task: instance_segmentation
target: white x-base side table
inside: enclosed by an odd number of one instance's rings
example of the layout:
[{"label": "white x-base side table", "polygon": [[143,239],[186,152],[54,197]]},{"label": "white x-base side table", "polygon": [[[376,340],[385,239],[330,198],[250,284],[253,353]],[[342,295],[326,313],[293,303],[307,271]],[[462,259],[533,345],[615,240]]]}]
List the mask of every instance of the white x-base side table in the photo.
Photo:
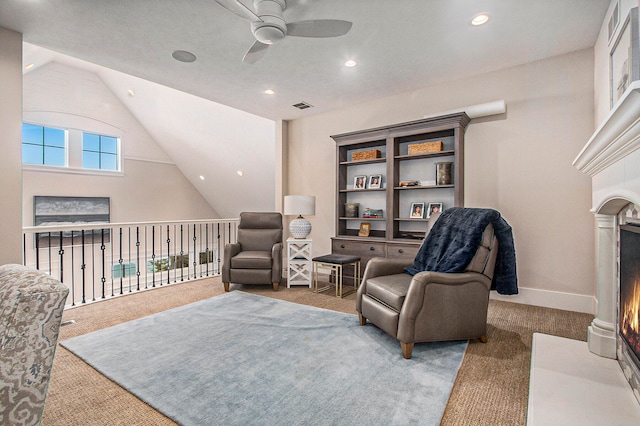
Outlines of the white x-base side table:
[{"label": "white x-base side table", "polygon": [[293,285],[307,285],[310,289],[312,286],[312,239],[298,239],[291,237],[287,239],[288,276],[287,285],[288,289]]}]

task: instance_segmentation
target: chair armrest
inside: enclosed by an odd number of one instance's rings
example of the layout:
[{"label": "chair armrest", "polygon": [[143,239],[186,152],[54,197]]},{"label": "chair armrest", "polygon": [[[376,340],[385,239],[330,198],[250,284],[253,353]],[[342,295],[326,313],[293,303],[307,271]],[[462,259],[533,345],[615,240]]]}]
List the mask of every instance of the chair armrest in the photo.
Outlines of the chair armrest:
[{"label": "chair armrest", "polygon": [[224,248],[225,260],[230,259],[241,251],[241,244],[239,243],[227,243]]},{"label": "chair armrest", "polygon": [[230,282],[230,270],[231,258],[237,254],[241,251],[241,243],[226,243],[224,249],[224,256],[222,266],[222,282]]},{"label": "chair armrest", "polygon": [[357,312],[361,312],[361,300],[363,295],[366,294],[366,286],[367,280],[375,277],[389,275],[404,273],[404,268],[412,264],[412,260],[403,259],[375,257],[368,261],[360,284],[357,291],[356,300],[356,308]]},{"label": "chair armrest", "polygon": [[281,243],[275,243],[272,248],[272,283],[277,283],[281,282],[282,278],[283,270],[282,264],[283,264],[282,254],[283,244]]},{"label": "chair armrest", "polygon": [[425,294],[428,286],[434,284],[449,286],[456,286],[467,285],[471,283],[479,283],[485,288],[488,295],[491,285],[491,280],[483,274],[474,272],[452,273],[443,273],[426,271],[418,273],[414,276],[410,284],[405,301],[402,307],[401,316],[407,319],[413,319],[417,317],[424,305]]},{"label": "chair armrest", "polygon": [[363,283],[368,279],[380,276],[398,274],[404,272],[404,268],[412,264],[412,260],[402,259],[392,259],[379,257],[375,257],[368,262],[363,275]]}]

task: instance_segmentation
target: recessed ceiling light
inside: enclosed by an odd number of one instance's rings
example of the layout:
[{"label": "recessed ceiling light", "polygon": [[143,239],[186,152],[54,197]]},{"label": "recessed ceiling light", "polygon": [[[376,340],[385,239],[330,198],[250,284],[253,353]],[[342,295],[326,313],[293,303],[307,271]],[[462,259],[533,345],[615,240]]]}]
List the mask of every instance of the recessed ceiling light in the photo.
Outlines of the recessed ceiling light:
[{"label": "recessed ceiling light", "polygon": [[35,65],[32,63],[30,63],[26,65],[25,68],[27,70],[33,67]]},{"label": "recessed ceiling light", "polygon": [[489,20],[490,16],[488,14],[484,13],[478,13],[472,17],[470,22],[472,26],[477,26],[485,24]]},{"label": "recessed ceiling light", "polygon": [[270,95],[271,95],[275,94],[275,90],[271,89],[268,89],[264,90],[264,93]]},{"label": "recessed ceiling light", "polygon": [[135,96],[135,91],[132,89],[128,89],[127,94],[128,92],[128,95],[132,97]]},{"label": "recessed ceiling light", "polygon": [[239,176],[243,176],[243,172],[240,170],[238,170],[237,173]]},{"label": "recessed ceiling light", "polygon": [[200,180],[204,181],[205,179],[206,178],[202,175],[199,176]]},{"label": "recessed ceiling light", "polygon": [[347,67],[354,67],[358,64],[357,63],[355,60],[351,59],[349,60],[348,60],[343,64]]},{"label": "recessed ceiling light", "polygon": [[190,63],[188,62],[193,62],[196,60],[196,56],[192,53],[187,51],[181,50],[177,50],[172,53],[172,57],[177,60],[183,62]]}]

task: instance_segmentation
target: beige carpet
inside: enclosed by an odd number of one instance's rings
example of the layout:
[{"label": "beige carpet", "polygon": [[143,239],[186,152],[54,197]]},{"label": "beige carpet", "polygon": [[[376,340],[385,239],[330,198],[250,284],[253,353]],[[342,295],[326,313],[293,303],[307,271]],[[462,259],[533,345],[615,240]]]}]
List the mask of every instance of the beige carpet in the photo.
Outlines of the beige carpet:
[{"label": "beige carpet", "polygon": [[[488,344],[472,341],[469,345],[443,418],[442,425],[525,425],[526,417],[532,332],[538,332],[581,340],[585,340],[587,327],[594,317],[590,315],[528,306],[505,302],[491,301],[489,309]],[[176,424],[100,374],[63,347],[58,346],[43,421],[43,425],[171,425]],[[62,321],[75,320],[74,324],[62,327],[61,340],[117,324],[220,294],[224,291],[219,277],[165,286],[155,289],[66,310]],[[299,303],[355,314],[354,293],[342,300],[327,294],[314,294],[306,287],[282,288],[276,293],[268,286],[251,286],[231,285],[232,292],[240,290]]]}]

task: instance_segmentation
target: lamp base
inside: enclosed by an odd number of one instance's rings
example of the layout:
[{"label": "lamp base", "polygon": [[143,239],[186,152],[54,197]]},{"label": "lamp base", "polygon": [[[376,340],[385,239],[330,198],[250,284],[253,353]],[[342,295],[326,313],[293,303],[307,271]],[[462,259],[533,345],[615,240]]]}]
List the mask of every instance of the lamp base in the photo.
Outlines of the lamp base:
[{"label": "lamp base", "polygon": [[307,238],[312,229],[311,223],[306,219],[300,216],[299,217],[291,221],[289,228],[291,234],[294,238],[298,239],[302,239]]}]

